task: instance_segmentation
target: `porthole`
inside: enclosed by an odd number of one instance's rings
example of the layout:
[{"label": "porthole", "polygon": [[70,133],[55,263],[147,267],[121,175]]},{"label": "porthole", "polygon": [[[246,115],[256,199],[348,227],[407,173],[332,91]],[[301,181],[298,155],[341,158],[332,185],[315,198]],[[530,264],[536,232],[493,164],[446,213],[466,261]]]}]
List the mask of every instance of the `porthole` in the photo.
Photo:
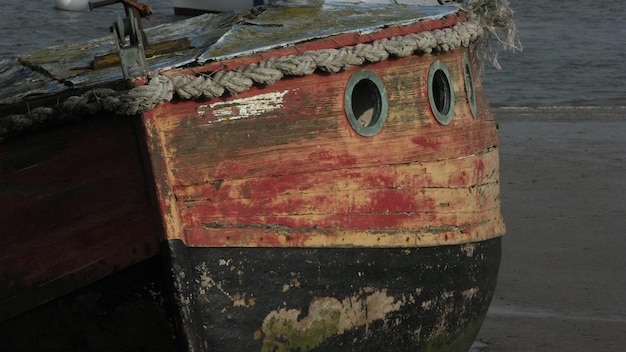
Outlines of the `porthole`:
[{"label": "porthole", "polygon": [[382,128],[386,120],[388,112],[388,103],[386,90],[382,81],[374,72],[367,70],[361,70],[352,75],[348,82],[345,93],[345,109],[348,120],[353,129],[359,134],[363,136],[372,136],[378,133]]},{"label": "porthole", "polygon": [[473,81],[472,73],[470,63],[467,54],[464,54],[463,64],[464,66],[465,88],[467,97],[467,101],[470,107],[471,112],[473,117],[476,118],[476,100],[474,88]]},{"label": "porthole", "polygon": [[442,61],[436,61],[430,66],[428,78],[428,92],[430,107],[437,121],[443,125],[449,124],[453,117],[455,97],[451,79],[448,69]]}]

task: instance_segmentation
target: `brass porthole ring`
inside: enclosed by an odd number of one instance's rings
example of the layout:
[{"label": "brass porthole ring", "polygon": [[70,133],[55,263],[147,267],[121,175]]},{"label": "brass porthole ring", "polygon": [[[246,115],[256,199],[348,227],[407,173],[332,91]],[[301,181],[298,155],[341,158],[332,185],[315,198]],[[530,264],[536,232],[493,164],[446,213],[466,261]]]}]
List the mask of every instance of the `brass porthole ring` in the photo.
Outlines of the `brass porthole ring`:
[{"label": "brass porthole ring", "polygon": [[451,121],[453,116],[455,101],[455,95],[449,71],[446,65],[442,62],[438,60],[431,64],[428,76],[428,94],[430,106],[432,112],[438,122],[443,125],[448,125]]},{"label": "brass porthole ring", "polygon": [[345,111],[349,122],[351,126],[358,134],[368,137],[373,136],[381,130],[387,118],[388,112],[388,102],[386,90],[382,81],[373,71],[367,70],[360,70],[351,76],[347,84],[345,92]]},{"label": "brass porthole ring", "polygon": [[473,81],[472,73],[469,59],[466,52],[463,58],[464,71],[465,83],[465,87],[467,98],[468,103],[473,117],[475,118],[477,113],[476,100]]}]

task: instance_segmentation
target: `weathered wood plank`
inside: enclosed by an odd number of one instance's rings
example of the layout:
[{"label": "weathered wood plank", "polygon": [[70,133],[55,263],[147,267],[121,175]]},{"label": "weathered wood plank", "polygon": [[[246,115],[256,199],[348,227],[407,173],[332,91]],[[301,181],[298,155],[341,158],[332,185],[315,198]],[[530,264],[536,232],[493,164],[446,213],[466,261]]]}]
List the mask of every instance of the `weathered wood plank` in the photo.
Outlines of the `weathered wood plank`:
[{"label": "weathered wood plank", "polygon": [[179,239],[183,237],[182,228],[178,207],[176,203],[176,197],[171,186],[171,181],[173,178],[172,171],[163,155],[166,155],[163,134],[159,131],[157,121],[153,115],[146,113],[138,124],[139,135],[142,142],[142,146],[141,150],[148,169],[148,173],[152,187],[151,188],[153,200],[157,205],[163,230],[167,239]]},{"label": "weathered wood plank", "polygon": [[[358,69],[330,75],[322,74],[282,80],[271,86],[254,88],[234,97],[225,97],[194,104],[184,102],[158,107],[147,117],[160,140],[163,169],[167,171],[167,185],[175,197],[175,205],[166,208],[179,218],[180,226],[172,230],[178,237],[196,245],[268,245],[271,230],[279,239],[285,233],[304,233],[302,240],[277,240],[279,245],[319,245],[324,242],[309,238],[312,232],[320,232],[334,245],[359,245],[359,233],[375,230],[385,230],[411,233],[408,242],[392,236],[383,241],[387,245],[428,245],[458,243],[471,237],[483,239],[504,231],[499,212],[497,133],[493,117],[489,114],[484,97],[478,97],[479,111],[487,111],[473,118],[467,101],[462,60],[464,49],[440,57],[430,55],[416,56],[368,65],[384,82],[389,102],[389,116],[381,132],[373,137],[364,137],[357,134],[348,123],[344,109],[344,91],[348,80]],[[434,59],[440,59],[448,65],[455,94],[455,114],[451,123],[444,126],[435,120],[429,106],[427,79],[430,65]],[[460,227],[465,227],[466,237],[461,236]]]},{"label": "weathered wood plank", "polygon": [[[292,230],[267,227],[221,228],[194,227],[186,229],[186,244],[191,247],[345,247],[374,247],[378,248],[387,247],[425,247],[469,243],[494,238],[493,233],[504,234],[505,227],[501,216],[489,217],[484,215],[482,221],[473,223],[462,223],[457,227],[434,227],[426,231],[404,229],[400,230],[347,230],[325,231],[313,228],[306,230]],[[376,222],[376,226],[380,226],[382,220],[390,220],[389,216],[383,219],[369,216],[359,217],[351,216],[355,223],[363,221]]]},{"label": "weathered wood plank", "polygon": [[[388,81],[390,112],[387,122],[381,133],[371,138],[357,136],[343,117],[343,88],[351,72],[323,77],[325,90],[316,89],[322,77],[304,79],[293,89],[278,83],[267,93],[268,89],[252,91],[229,100],[222,100],[196,108],[202,110],[197,118],[182,119],[198,112],[188,110],[192,105],[176,105],[176,110],[159,111],[158,116],[172,112],[173,117],[159,116],[167,146],[166,151],[169,163],[174,171],[176,185],[211,182],[217,179],[262,176],[269,173],[285,175],[294,172],[311,172],[329,168],[362,167],[370,165],[407,163],[415,161],[438,160],[472,154],[493,146],[497,138],[494,129],[489,127],[494,122],[472,118],[466,105],[463,88],[457,87],[456,117],[450,125],[442,126],[433,121],[423,95],[426,88],[419,85],[416,93],[404,84],[393,84],[402,80],[389,70],[389,75],[385,75],[381,67],[381,76]],[[282,94],[281,99],[274,100],[275,109],[268,109],[253,116],[239,116],[241,110],[248,109],[255,94]],[[306,116],[302,116],[300,111],[312,111]],[[423,81],[420,75],[415,84]],[[406,67],[413,65],[413,58]],[[236,119],[228,122],[224,119]]]},{"label": "weathered wood plank", "polygon": [[[173,53],[189,50],[191,46],[189,38],[181,38],[179,39],[168,40],[163,42],[153,43],[145,49],[145,54],[147,59],[157,56],[167,55]],[[120,65],[119,53],[114,52],[103,55],[99,55],[95,57],[92,63],[91,68],[95,70],[99,70],[103,68],[111,67],[115,66],[116,67]]]},{"label": "weathered wood plank", "polygon": [[[293,194],[344,191],[363,189],[385,189],[450,187],[454,188],[469,187],[479,184],[493,183],[498,181],[498,174],[499,164],[497,152],[492,151],[474,156],[447,160],[393,165],[383,165],[373,170],[359,168],[353,169],[321,170],[314,174],[306,173],[237,179],[219,180],[212,182],[187,186],[174,187],[177,196],[182,202],[205,199],[215,200],[249,198],[253,195],[260,198],[286,194]],[[320,183],[320,180],[333,180],[333,182]]]},{"label": "weathered wood plank", "polygon": [[107,117],[100,117],[61,128],[33,134],[23,138],[3,143],[0,147],[0,207],[0,266],[0,319],[92,282],[115,271],[145,259],[157,253],[161,234],[156,214],[151,205],[132,120]]},{"label": "weathered wood plank", "polygon": [[[471,213],[495,208],[498,204],[498,188],[489,185],[469,188],[423,188],[344,190],[312,192],[302,192],[258,197],[251,189],[249,197],[231,199],[224,197],[180,204],[186,224],[194,224],[203,218],[205,222],[233,224],[235,227],[238,222],[232,222],[231,217],[246,219],[258,216],[291,215],[325,215],[331,218],[335,215],[365,214],[418,214],[427,213],[442,214]],[[333,227],[360,226],[337,222]],[[316,223],[312,222],[300,226],[312,226]]]}]

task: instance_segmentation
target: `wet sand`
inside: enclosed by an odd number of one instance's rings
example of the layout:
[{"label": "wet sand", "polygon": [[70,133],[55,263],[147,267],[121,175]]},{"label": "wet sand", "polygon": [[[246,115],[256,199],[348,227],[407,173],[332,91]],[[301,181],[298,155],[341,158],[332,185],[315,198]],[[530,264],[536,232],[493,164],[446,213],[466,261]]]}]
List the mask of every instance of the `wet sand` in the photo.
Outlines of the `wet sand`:
[{"label": "wet sand", "polygon": [[626,349],[626,108],[546,108],[540,109],[518,108],[495,108],[494,113],[499,124],[500,138],[502,212],[507,225],[498,284],[488,315],[472,351],[508,352],[515,351],[571,351],[615,352]]}]

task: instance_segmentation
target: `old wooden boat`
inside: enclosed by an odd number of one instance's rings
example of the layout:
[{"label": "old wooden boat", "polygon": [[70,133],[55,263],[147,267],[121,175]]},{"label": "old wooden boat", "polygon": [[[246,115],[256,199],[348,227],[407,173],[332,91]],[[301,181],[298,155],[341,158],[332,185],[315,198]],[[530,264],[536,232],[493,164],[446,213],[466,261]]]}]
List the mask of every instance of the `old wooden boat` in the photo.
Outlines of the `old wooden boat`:
[{"label": "old wooden boat", "polygon": [[484,35],[480,18],[463,7],[327,2],[302,3],[285,1],[243,12],[208,14],[146,30],[148,45],[141,38],[135,7],[127,6],[128,19],[113,26],[115,37],[46,49],[16,58],[2,58],[2,86],[0,162],[0,322],[155,255],[163,258],[180,350],[201,351],[259,350],[264,351],[386,350],[400,351],[467,350],[480,329],[495,287],[500,257],[500,237],[506,232],[500,212],[497,128],[480,85],[475,49]]}]

